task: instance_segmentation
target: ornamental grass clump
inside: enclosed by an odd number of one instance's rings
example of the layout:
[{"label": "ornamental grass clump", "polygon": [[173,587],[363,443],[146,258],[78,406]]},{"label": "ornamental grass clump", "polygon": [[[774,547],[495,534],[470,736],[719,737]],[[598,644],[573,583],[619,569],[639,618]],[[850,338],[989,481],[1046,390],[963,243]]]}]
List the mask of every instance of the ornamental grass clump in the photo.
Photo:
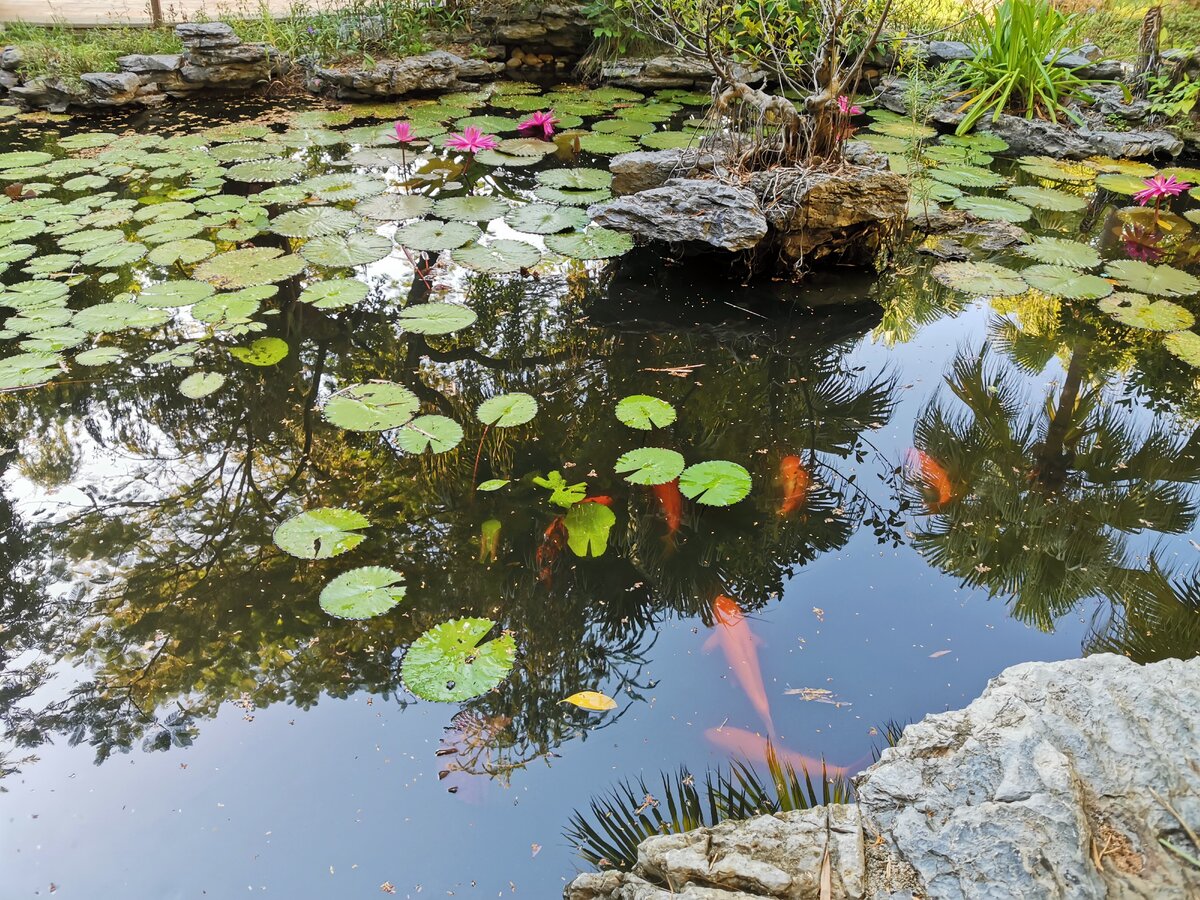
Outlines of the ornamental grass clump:
[{"label": "ornamental grass clump", "polygon": [[975,55],[958,65],[968,98],[959,109],[966,114],[956,130],[959,135],[968,132],[986,115],[995,121],[1004,113],[1056,121],[1064,117],[1082,125],[1082,118],[1069,106],[1073,101],[1086,100],[1083,90],[1098,81],[1079,75],[1079,68],[1056,65],[1054,61],[1071,51],[1079,40],[1082,21],[1074,15],[1061,12],[1047,0],[1004,0],[995,8],[991,19],[976,13],[970,28],[969,42]]}]

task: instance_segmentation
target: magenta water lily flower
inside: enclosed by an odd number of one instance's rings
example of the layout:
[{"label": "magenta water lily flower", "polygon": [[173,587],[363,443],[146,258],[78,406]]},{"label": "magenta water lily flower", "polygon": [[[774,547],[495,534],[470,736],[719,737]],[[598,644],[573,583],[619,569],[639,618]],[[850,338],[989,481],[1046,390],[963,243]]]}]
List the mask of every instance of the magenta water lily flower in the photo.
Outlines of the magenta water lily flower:
[{"label": "magenta water lily flower", "polygon": [[530,117],[519,124],[519,129],[522,133],[540,130],[545,140],[549,140],[555,132],[554,126],[558,124],[560,120],[556,117],[552,110],[534,112]]},{"label": "magenta water lily flower", "polygon": [[1164,177],[1161,173],[1142,180],[1146,187],[1134,195],[1134,199],[1144,206],[1152,200],[1157,208],[1163,199],[1169,199],[1177,196],[1193,187],[1190,183],[1178,181],[1173,175]]},{"label": "magenta water lily flower", "polygon": [[395,133],[393,139],[402,144],[408,144],[414,142],[418,137],[413,133],[411,123],[404,121],[398,121],[394,123]]},{"label": "magenta water lily flower", "polygon": [[837,99],[838,107],[841,113],[848,116],[855,116],[863,113],[863,108],[853,105],[848,97],[844,95],[840,95]]},{"label": "magenta water lily flower", "polygon": [[475,153],[481,150],[493,149],[498,146],[498,141],[494,136],[483,134],[478,127],[465,127],[461,134],[452,134],[445,143],[446,147],[468,153]]}]

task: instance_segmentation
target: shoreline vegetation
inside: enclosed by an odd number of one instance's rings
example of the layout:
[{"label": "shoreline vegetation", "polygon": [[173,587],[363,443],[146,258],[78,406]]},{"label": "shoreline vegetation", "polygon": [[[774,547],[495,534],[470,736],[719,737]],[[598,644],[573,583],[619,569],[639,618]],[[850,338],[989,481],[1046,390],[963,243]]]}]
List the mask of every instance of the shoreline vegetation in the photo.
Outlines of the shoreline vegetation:
[{"label": "shoreline vegetation", "polygon": [[[284,16],[275,16],[263,0],[239,0],[233,3],[216,3],[190,21],[223,21],[230,25],[244,42],[266,42],[291,57],[314,57],[325,63],[361,63],[422,53],[436,48],[447,36],[470,31],[474,12],[469,3],[457,0],[293,0]],[[117,57],[130,54],[174,54],[182,49],[171,28],[154,28],[123,23],[85,28],[75,27],[64,20],[49,26],[10,22],[0,32],[4,45],[17,47],[23,55],[21,73],[27,78],[45,75],[73,78],[86,72],[115,71]],[[1108,57],[1128,61],[1136,60],[1138,35],[1148,3],[1129,0],[1056,0],[1054,5],[1065,12],[1087,16],[1082,37],[1099,45]],[[894,5],[890,14],[892,37],[910,34],[951,40],[967,38],[971,8],[995,5],[979,0],[967,5],[947,0],[917,3],[908,0]],[[594,26],[595,51],[608,56],[630,55],[646,48],[647,41],[621,24],[620,0],[592,0],[585,9]],[[1162,4],[1164,20],[1162,47],[1200,47],[1200,9],[1188,0],[1168,0]],[[487,8],[493,14],[506,8],[517,14],[528,0],[504,0]],[[169,6],[164,11],[168,26],[188,19]],[[467,46],[466,53],[481,49]]]}]

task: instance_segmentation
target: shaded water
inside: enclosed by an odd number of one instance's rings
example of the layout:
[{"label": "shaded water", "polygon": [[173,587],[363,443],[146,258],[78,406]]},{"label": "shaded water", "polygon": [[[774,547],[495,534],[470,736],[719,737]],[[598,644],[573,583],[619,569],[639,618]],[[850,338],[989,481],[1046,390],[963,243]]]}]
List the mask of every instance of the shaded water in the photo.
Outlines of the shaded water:
[{"label": "shaded water", "polygon": [[[763,281],[747,287],[697,273],[695,262],[631,253],[607,263],[546,255],[531,273],[485,275],[442,261],[419,278],[400,250],[353,271],[370,290],[351,307],[321,310],[297,298],[303,285],[336,272],[313,264],[244,322],[198,323],[180,308],[161,327],[113,331],[67,348],[50,384],[0,395],[3,498],[0,713],[6,732],[0,843],[7,896],[229,897],[245,892],[310,897],[438,894],[551,897],[582,863],[561,833],[573,811],[626,775],[754,759],[772,722],[779,747],[856,772],[869,763],[885,725],[968,703],[1004,666],[1112,648],[1141,660],[1196,653],[1195,594],[1182,577],[1195,566],[1197,372],[1166,349],[1161,333],[1125,326],[1092,302],[1035,294],[984,300],[943,287],[914,253],[879,283],[834,272],[805,287]],[[404,652],[429,628],[464,615],[488,618],[517,641],[516,665],[494,690],[462,703],[423,702],[404,687]],[[466,432],[455,450],[415,456],[398,449],[397,435],[340,430],[320,410],[334,391],[375,378],[403,384]],[[751,473],[750,495],[722,509],[626,482],[613,468],[619,455],[643,445],[679,450],[689,463],[728,459]],[[286,518],[315,507],[345,507],[368,517],[363,543],[332,559],[300,560],[276,548],[272,532]],[[600,558],[580,557],[562,543],[558,508],[532,479],[555,472],[606,502],[615,520]],[[358,623],[329,617],[317,597],[333,576],[366,565],[402,572],[408,593],[393,610]],[[1129,201],[1087,183],[1067,188],[1089,201],[1085,211],[1037,214],[1037,230],[1086,240],[1114,259],[1130,249],[1117,210]],[[448,180],[515,205],[530,198],[535,170],[605,162],[566,146],[534,168],[454,169]],[[79,265],[69,308],[87,309],[130,287],[194,271],[136,261],[102,284],[97,269]],[[423,335],[401,327],[396,312],[432,299],[467,305],[478,320],[449,335]],[[760,699],[744,646],[724,654],[713,606],[722,595],[746,612],[762,676]],[[538,415],[525,426],[484,429],[474,412],[484,398],[521,391],[537,398]],[[638,393],[664,398],[678,411],[673,425],[643,433],[617,421],[615,403]],[[180,172],[115,176],[110,190],[144,200],[213,175]],[[1189,222],[1174,216],[1153,240],[1159,263],[1195,270]],[[333,170],[352,149],[318,138],[294,151],[307,176]],[[227,351],[267,335],[286,342],[287,355],[270,366],[249,365]],[[189,400],[178,387],[195,368],[226,376],[217,392]],[[70,364],[71,356],[93,345],[121,347],[125,360],[93,368]],[[618,708],[598,715],[561,702],[579,690],[603,690]],[[54,147],[44,130],[17,123],[6,131],[11,149]],[[200,130],[205,117],[135,123],[140,133]],[[252,232],[240,240],[290,250],[285,238]],[[38,258],[55,251],[56,234],[33,235]],[[2,276],[7,286],[27,279],[15,261]],[[512,482],[490,493],[474,487],[493,477]],[[84,230],[72,216],[60,234]]]}]

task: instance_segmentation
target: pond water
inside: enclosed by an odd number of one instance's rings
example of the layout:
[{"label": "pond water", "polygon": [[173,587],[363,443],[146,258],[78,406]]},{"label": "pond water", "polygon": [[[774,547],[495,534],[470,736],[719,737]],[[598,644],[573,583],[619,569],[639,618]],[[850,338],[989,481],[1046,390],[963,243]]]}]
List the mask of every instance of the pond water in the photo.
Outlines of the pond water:
[{"label": "pond water", "polygon": [[[1110,649],[1144,661],[1200,651],[1196,589],[1197,375],[1195,198],[1182,194],[1156,215],[1129,200],[1154,168],[1113,161],[1006,160],[989,141],[937,138],[898,116],[863,118],[864,135],[899,166],[927,165],[915,202],[957,205],[1043,236],[1031,247],[944,265],[905,247],[883,279],[832,270],[799,287],[637,250],[577,212],[607,195],[606,158],[638,144],[667,147],[695,138],[701,97],[505,86],[497,96],[459,95],[400,108],[178,107],[118,123],[8,119],[0,136],[2,306],[0,666],[0,854],[6,896],[181,897],[554,896],[585,863],[565,834],[574,813],[631,776],[661,795],[659,774],[746,762],[761,767],[768,739],[785,760],[852,774],[870,763],[889,726],[967,703],[1006,665]],[[438,146],[472,122],[508,141],[473,158]],[[519,118],[552,106],[563,121],[555,143],[515,139]],[[397,117],[435,145],[398,147],[388,136]],[[601,691],[616,707],[596,712],[563,701],[581,691]]]}]

